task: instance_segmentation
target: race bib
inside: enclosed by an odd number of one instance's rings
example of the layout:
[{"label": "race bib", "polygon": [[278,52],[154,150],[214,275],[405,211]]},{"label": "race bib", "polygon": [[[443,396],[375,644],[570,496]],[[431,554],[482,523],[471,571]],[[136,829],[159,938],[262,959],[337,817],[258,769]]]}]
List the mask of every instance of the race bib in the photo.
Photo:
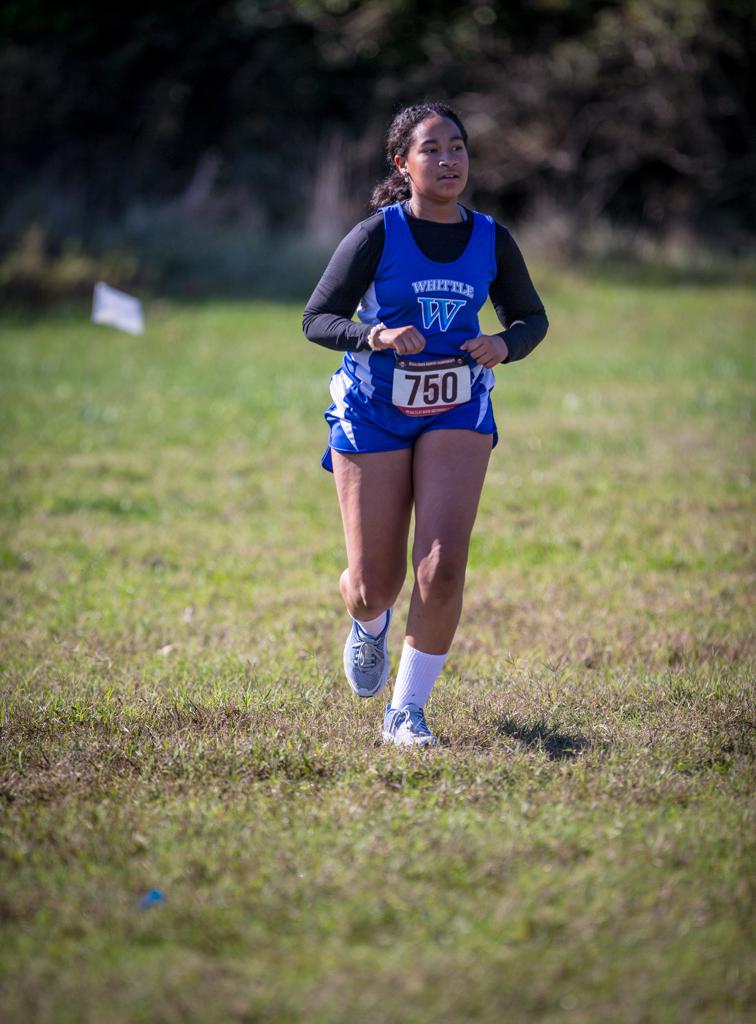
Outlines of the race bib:
[{"label": "race bib", "polygon": [[447,359],[422,362],[407,360],[397,360],[393,375],[392,402],[404,414],[412,416],[434,415],[449,410],[470,400],[471,394],[471,372],[465,357]]}]

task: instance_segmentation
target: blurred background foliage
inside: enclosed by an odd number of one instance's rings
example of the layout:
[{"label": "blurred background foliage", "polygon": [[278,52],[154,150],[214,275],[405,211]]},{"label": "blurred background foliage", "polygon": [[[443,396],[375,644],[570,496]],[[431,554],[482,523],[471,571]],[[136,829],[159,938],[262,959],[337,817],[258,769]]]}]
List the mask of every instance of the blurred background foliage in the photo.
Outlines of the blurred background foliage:
[{"label": "blurred background foliage", "polygon": [[404,0],[165,0],[161,3],[10,0],[0,10],[0,286],[6,296],[31,300],[88,290],[94,274],[124,286],[195,295],[225,293],[278,295],[306,292],[335,239],[365,214],[370,187],[384,171],[383,134],[396,107],[425,98],[450,100],[462,114],[470,131],[474,173],[466,199],[518,229],[536,254],[564,259],[622,254],[691,264],[749,257],[756,234],[755,5],[748,0],[515,0],[505,3]]}]

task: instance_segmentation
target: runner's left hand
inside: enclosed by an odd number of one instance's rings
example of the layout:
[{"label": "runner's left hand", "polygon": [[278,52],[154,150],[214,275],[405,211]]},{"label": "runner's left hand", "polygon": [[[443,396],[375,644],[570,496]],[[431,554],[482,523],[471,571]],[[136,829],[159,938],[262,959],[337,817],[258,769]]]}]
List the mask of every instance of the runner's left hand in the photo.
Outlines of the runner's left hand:
[{"label": "runner's left hand", "polygon": [[492,368],[501,363],[507,358],[509,350],[506,341],[499,335],[490,336],[482,335],[465,342],[459,347],[463,350],[469,352],[474,360],[485,367]]}]

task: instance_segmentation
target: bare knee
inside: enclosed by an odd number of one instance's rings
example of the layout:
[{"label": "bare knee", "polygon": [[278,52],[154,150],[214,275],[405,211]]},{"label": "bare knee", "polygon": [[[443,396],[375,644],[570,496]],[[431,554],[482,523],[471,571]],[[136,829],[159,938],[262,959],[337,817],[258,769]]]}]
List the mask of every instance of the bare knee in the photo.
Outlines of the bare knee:
[{"label": "bare knee", "polygon": [[423,598],[444,601],[457,598],[464,586],[467,558],[467,548],[459,545],[447,545],[437,541],[423,555],[414,558],[415,580]]},{"label": "bare knee", "polygon": [[368,572],[361,572],[350,569],[345,571],[342,577],[342,593],[351,615],[357,618],[372,618],[393,605],[403,585],[404,573]]}]

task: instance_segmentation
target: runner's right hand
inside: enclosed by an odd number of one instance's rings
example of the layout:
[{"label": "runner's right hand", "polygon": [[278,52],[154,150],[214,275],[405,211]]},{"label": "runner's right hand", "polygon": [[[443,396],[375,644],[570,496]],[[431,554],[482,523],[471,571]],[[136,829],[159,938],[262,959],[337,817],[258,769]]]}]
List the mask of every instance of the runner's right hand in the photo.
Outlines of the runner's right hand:
[{"label": "runner's right hand", "polygon": [[393,329],[383,328],[373,337],[373,351],[381,351],[387,349],[393,349],[399,355],[406,355],[419,353],[424,349],[426,341],[422,334],[413,326],[409,325]]}]

